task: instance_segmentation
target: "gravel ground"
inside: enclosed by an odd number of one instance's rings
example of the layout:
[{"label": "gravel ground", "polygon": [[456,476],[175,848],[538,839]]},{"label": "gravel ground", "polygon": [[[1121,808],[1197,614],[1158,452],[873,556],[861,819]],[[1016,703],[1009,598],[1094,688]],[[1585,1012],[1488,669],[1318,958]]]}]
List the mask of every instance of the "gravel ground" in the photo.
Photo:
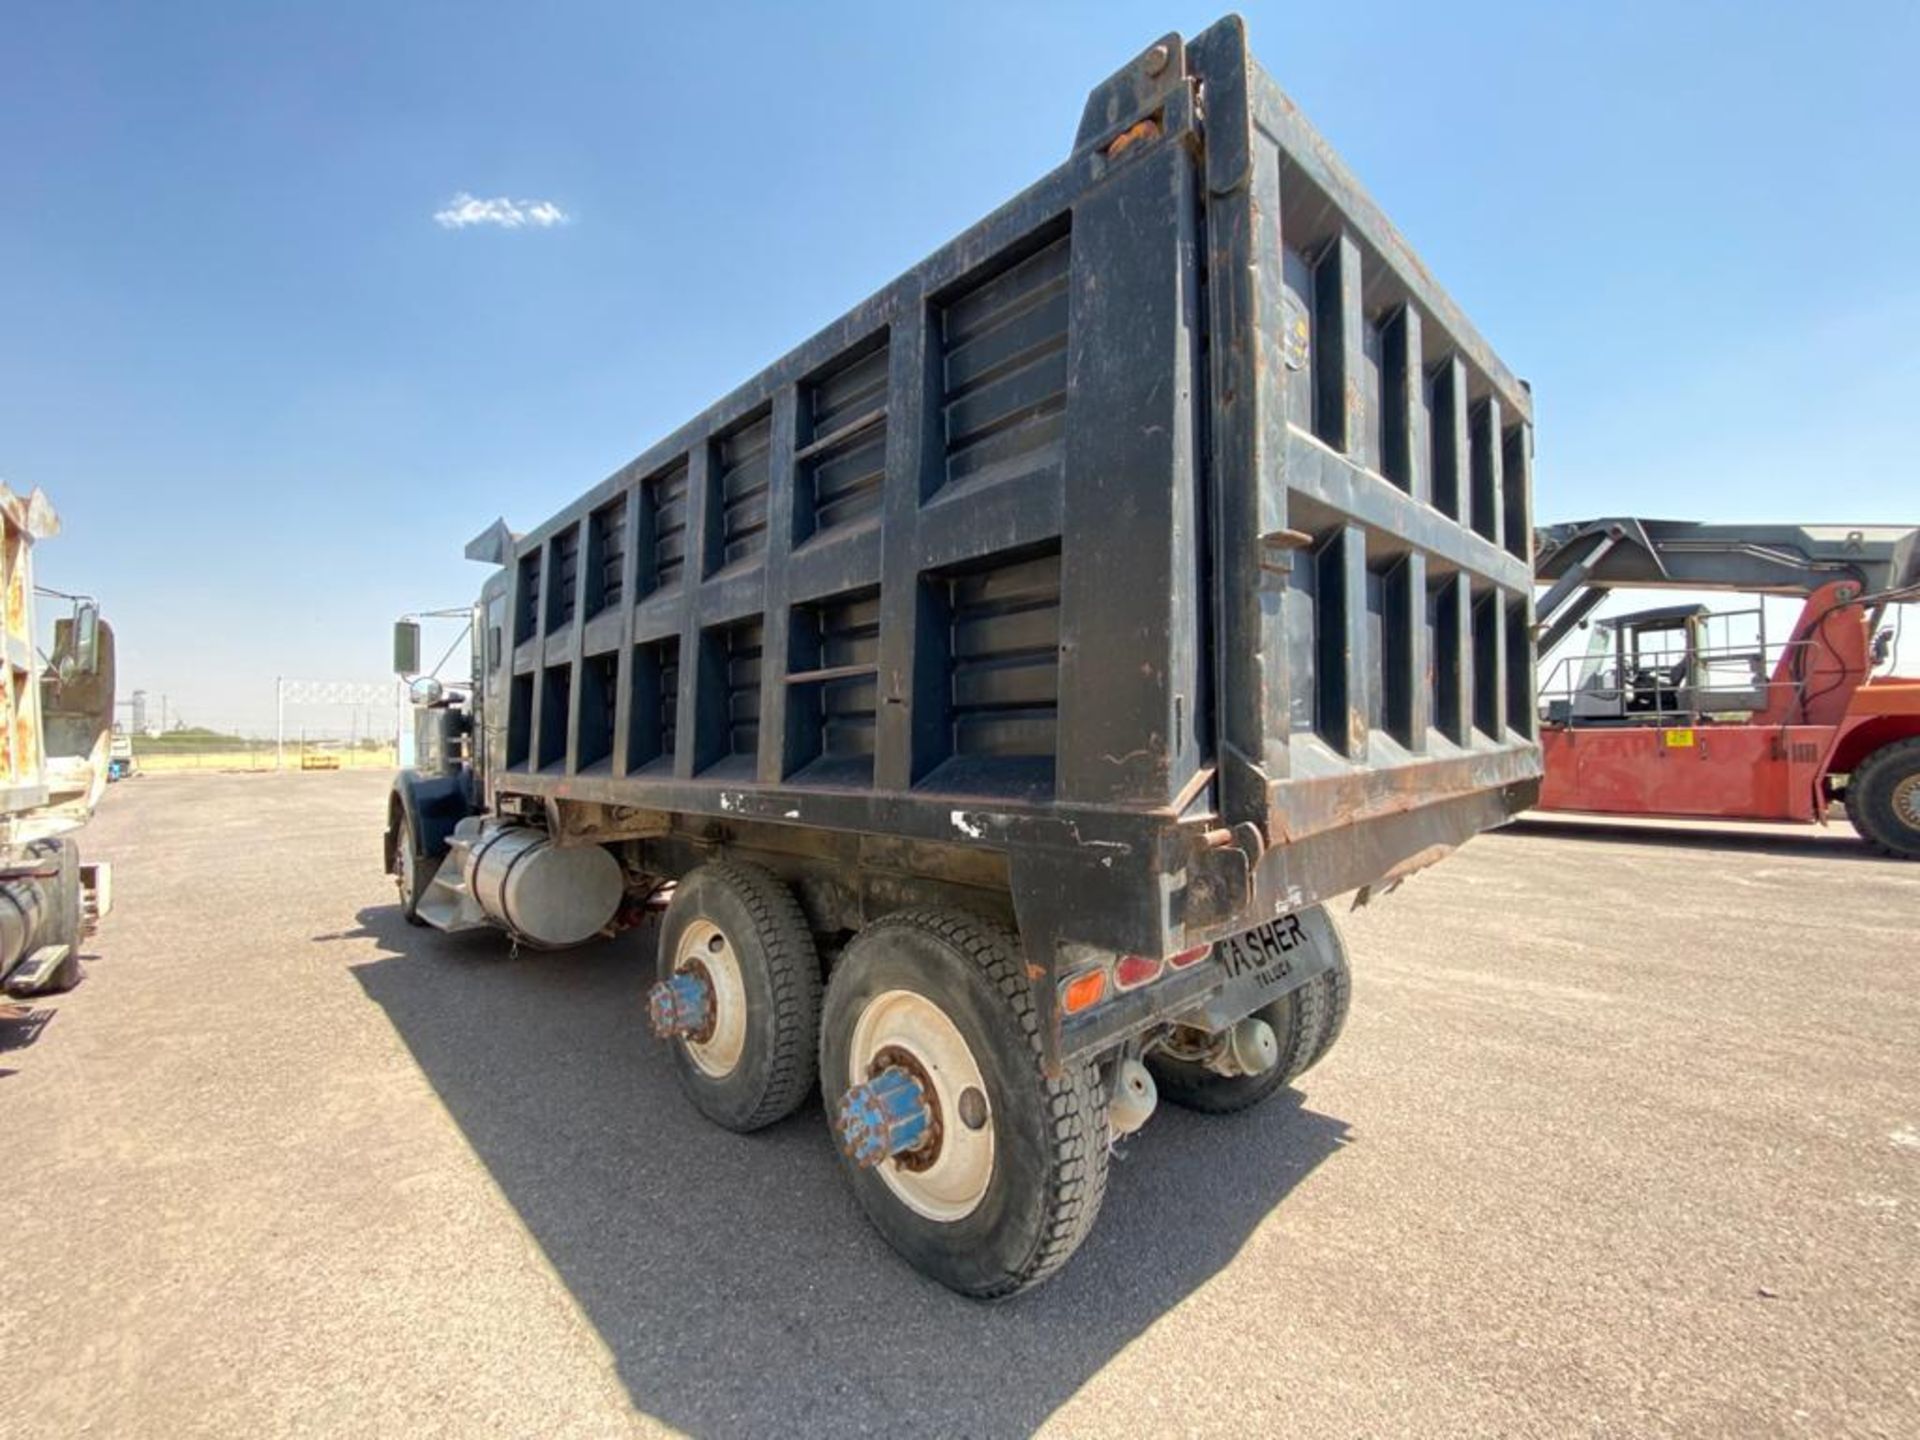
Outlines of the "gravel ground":
[{"label": "gravel ground", "polygon": [[60,1436],[811,1434],[1631,1435],[1920,1434],[1920,867],[1869,858],[1846,831],[1534,824],[1487,837],[1345,922],[1357,989],[1347,1037],[1293,1099],[1229,1120],[1165,1111],[1126,1146],[1094,1238],[1055,1283],[1008,1306],[980,1307],[947,1294],[899,1264],[857,1214],[815,1112],[745,1139],[699,1123],[642,1023],[649,933],[559,956],[513,955],[497,937],[445,937],[401,924],[378,862],[382,775],[152,776],[113,788],[85,846],[116,865],[118,908],[94,942],[85,985],[46,1002],[39,1024],[0,1032],[7,1263],[0,1312],[10,1386],[0,1434]]}]

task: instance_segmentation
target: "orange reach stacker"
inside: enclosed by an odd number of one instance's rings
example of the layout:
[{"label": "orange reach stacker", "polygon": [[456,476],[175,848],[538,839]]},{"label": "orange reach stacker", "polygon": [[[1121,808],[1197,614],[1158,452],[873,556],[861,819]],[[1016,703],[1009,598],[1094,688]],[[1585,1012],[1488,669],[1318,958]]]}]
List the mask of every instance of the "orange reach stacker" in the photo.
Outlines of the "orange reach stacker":
[{"label": "orange reach stacker", "polygon": [[[1536,533],[1536,578],[1551,587],[1538,601],[1539,655],[1544,659],[1579,626],[1589,631],[1589,644],[1555,664],[1540,680],[1545,773],[1539,809],[1648,816],[1815,822],[1840,798],[1861,838],[1888,855],[1920,860],[1920,678],[1894,675],[1904,605],[1920,599],[1920,528],[1885,526],[1720,525],[1616,518],[1546,527]],[[1716,612],[1703,605],[1681,605],[1588,621],[1610,590],[1630,587],[1804,596],[1804,604],[1784,645],[1768,646],[1762,608]]]}]

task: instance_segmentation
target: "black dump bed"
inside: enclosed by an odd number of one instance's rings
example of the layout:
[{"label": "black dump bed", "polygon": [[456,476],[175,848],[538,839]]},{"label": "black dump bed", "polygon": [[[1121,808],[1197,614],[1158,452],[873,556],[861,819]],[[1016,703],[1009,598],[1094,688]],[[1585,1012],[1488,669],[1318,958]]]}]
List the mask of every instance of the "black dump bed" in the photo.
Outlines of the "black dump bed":
[{"label": "black dump bed", "polygon": [[505,565],[487,589],[493,663],[484,698],[489,792],[579,803],[602,828],[761,822],[874,836],[904,867],[961,846],[1004,868],[1030,956],[1064,940],[1165,955],[1286,910],[1415,869],[1530,803],[1540,766],[1532,729],[1530,399],[1248,50],[1233,18],[1187,42],[1170,35],[1093,92],[1069,159],[1036,184],[522,538],[490,531],[468,553]]}]

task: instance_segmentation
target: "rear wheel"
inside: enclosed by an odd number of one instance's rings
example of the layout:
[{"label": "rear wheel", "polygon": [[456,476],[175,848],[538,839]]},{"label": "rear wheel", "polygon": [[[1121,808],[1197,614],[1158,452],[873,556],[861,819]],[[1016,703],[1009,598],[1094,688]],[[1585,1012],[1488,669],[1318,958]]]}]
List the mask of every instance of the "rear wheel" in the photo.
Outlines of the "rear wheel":
[{"label": "rear wheel", "polygon": [[697,1108],[713,1122],[740,1133],[759,1129],[791,1114],[812,1090],[821,985],[818,952],[798,901],[786,886],[760,866],[722,860],[698,868],[679,882],[661,927],[657,975],[662,983],[689,976],[704,1008],[702,1022],[690,1033],[679,1034],[672,1045],[680,1081]]},{"label": "rear wheel", "polygon": [[1920,736],[1883,746],[1855,767],[1847,785],[1846,806],[1849,818],[1864,840],[1880,852],[1902,859],[1920,859]]},{"label": "rear wheel", "polygon": [[1332,966],[1295,990],[1269,1003],[1249,1017],[1265,1021],[1277,1041],[1278,1059],[1269,1069],[1252,1075],[1224,1075],[1207,1065],[1208,1053],[1217,1043],[1210,1037],[1177,1035],[1147,1056],[1147,1063],[1162,1097],[1182,1107],[1206,1113],[1226,1114],[1246,1109],[1280,1093],[1327,1055],[1343,1030],[1351,997],[1351,976],[1344,945],[1336,928],[1330,931],[1334,938]]},{"label": "rear wheel", "polygon": [[1013,936],[959,911],[917,910],[889,915],[858,933],[836,965],[827,988],[822,1019],[820,1069],[829,1113],[856,1196],[877,1230],[914,1266],[953,1290],[978,1298],[1003,1298],[1039,1283],[1065,1263],[1089,1233],[1104,1195],[1108,1156],[1106,1098],[1095,1065],[1076,1062],[1059,1078],[1047,1077],[1031,988]]}]

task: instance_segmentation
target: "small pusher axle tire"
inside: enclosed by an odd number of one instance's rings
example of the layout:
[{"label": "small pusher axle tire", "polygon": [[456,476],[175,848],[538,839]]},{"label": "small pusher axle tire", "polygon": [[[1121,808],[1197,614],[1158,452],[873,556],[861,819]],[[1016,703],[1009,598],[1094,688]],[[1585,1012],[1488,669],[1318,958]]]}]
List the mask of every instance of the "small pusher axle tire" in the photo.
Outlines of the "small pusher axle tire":
[{"label": "small pusher axle tire", "polygon": [[1920,736],[1885,745],[1870,754],[1855,768],[1848,783],[1845,801],[1849,819],[1865,841],[1875,849],[1894,858],[1920,860]]},{"label": "small pusher axle tire", "polygon": [[1254,1012],[1253,1017],[1267,1022],[1278,1042],[1279,1059],[1270,1069],[1257,1074],[1227,1076],[1165,1048],[1150,1051],[1146,1061],[1163,1098],[1181,1107],[1204,1113],[1223,1114],[1245,1110],[1283,1091],[1327,1055],[1343,1030],[1351,998],[1351,974],[1344,944],[1336,928],[1333,966],[1305,984]]},{"label": "small pusher axle tire", "polygon": [[724,1128],[743,1133],[765,1127],[792,1113],[813,1091],[821,984],[818,951],[800,905],[788,887],[763,868],[739,861],[722,860],[699,867],[679,882],[662,922],[657,967],[658,981],[691,980],[678,988],[700,994],[699,1029],[672,1039],[672,1050],[682,1087],[702,1114]]},{"label": "small pusher axle tire", "polygon": [[829,1120],[854,1192],[877,1230],[916,1268],[959,1293],[982,1299],[1004,1298],[1041,1282],[1063,1265],[1088,1235],[1104,1196],[1108,1161],[1106,1095],[1095,1064],[1075,1062],[1057,1079],[1045,1074],[1039,1019],[1017,941],[998,926],[956,910],[918,909],[889,914],[856,934],[832,972],[822,1009],[820,1072]]}]

